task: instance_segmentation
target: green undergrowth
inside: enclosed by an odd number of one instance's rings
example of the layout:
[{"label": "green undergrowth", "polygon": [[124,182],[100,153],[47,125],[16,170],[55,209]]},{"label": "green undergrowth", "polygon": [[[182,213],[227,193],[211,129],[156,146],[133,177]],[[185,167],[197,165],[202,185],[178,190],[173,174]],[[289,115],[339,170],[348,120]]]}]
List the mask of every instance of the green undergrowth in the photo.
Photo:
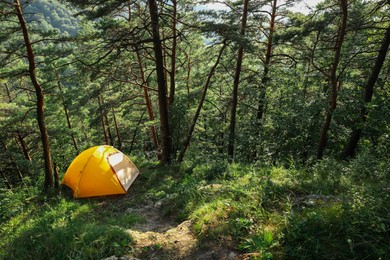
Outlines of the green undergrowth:
[{"label": "green undergrowth", "polygon": [[[118,200],[113,198],[82,200],[75,200],[62,194],[48,198],[38,193],[34,193],[29,190],[24,189],[13,191],[2,191],[0,205],[2,211],[0,234],[1,239],[0,244],[0,259],[98,259],[114,255],[122,255],[130,252],[133,239],[125,230],[138,221],[142,221],[136,215],[120,211],[117,206]],[[25,196],[27,193],[31,197]]]},{"label": "green undergrowth", "polygon": [[221,162],[195,163],[185,163],[180,166],[147,169],[143,176],[144,180],[147,184],[145,198],[160,203],[165,214],[176,216],[178,220],[192,219],[193,230],[204,243],[215,241],[224,241],[231,244],[238,249],[256,259],[367,259],[390,258],[390,178],[390,173],[385,160],[366,157],[355,159],[349,162],[342,162],[331,159],[326,159],[307,166],[291,165],[287,167],[232,164]]},{"label": "green undergrowth", "polygon": [[306,166],[294,165],[282,166],[231,164],[222,161],[202,162],[185,162],[180,165],[164,166],[148,162],[138,163],[141,173],[126,196],[93,199],[75,200],[63,193],[49,198],[41,195],[36,188],[2,191],[0,201],[1,224],[0,259],[31,259],[39,256],[43,259],[97,259],[115,255],[131,254],[133,239],[124,231],[143,219],[127,210],[133,206],[150,205],[158,206],[165,215],[176,218],[178,222],[191,219],[193,231],[199,239],[200,246],[212,243],[225,243],[256,259],[390,259],[390,171],[386,161],[366,156],[347,162],[326,159]]}]

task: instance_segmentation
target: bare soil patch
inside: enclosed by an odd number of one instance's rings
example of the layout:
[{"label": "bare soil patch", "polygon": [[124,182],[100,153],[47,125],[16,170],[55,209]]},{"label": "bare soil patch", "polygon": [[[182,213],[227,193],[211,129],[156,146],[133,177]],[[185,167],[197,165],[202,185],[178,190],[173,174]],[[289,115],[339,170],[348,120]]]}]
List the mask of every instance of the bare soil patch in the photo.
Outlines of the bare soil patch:
[{"label": "bare soil patch", "polygon": [[238,252],[234,250],[224,246],[212,244],[200,244],[196,236],[191,229],[192,222],[188,220],[178,223],[173,219],[162,215],[162,203],[147,203],[133,208],[129,208],[128,211],[135,213],[145,220],[128,230],[135,240],[133,256],[123,256],[119,258],[110,258],[111,260],[118,259],[200,259],[243,259],[242,255]]},{"label": "bare soil patch", "polygon": [[143,259],[160,259],[164,258],[169,259],[182,259],[191,254],[196,249],[198,241],[191,230],[191,221],[188,220],[181,223],[177,223],[172,219],[162,216],[159,202],[155,204],[150,203],[138,208],[130,209],[129,210],[144,218],[144,222],[138,224],[133,228],[128,230],[135,240],[134,255]]}]

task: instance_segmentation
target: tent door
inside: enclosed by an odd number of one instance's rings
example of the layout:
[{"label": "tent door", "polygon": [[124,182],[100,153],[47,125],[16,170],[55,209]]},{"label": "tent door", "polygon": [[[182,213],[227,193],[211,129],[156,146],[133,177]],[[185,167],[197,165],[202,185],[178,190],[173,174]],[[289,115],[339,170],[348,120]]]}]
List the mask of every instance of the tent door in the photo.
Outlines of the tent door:
[{"label": "tent door", "polygon": [[110,165],[114,171],[125,191],[127,191],[130,186],[136,178],[138,176],[139,172],[135,165],[122,153],[115,153],[110,155],[109,155],[107,159]]}]

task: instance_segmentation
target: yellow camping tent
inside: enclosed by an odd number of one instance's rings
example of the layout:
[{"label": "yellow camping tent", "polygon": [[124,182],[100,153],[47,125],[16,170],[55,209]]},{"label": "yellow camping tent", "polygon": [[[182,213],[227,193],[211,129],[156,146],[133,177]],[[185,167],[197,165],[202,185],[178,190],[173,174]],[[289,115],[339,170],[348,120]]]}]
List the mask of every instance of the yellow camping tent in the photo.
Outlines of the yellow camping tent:
[{"label": "yellow camping tent", "polygon": [[118,150],[111,146],[102,145],[104,146],[95,146],[84,151],[76,157],[70,165],[63,179],[62,184],[65,184],[73,190],[73,195],[75,198],[79,198],[117,194],[125,194],[130,186],[138,175],[139,171],[135,165],[131,161],[128,157]]}]

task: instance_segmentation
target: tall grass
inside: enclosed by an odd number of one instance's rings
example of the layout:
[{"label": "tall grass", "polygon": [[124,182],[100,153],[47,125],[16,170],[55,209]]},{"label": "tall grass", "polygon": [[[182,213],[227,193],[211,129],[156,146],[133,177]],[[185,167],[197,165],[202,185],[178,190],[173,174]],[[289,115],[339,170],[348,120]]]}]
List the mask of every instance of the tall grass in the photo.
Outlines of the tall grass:
[{"label": "tall grass", "polygon": [[[0,259],[97,259],[114,255],[122,255],[130,252],[133,241],[130,235],[124,230],[139,220],[135,215],[125,214],[118,219],[114,219],[116,213],[108,208],[105,210],[98,206],[99,201],[93,200],[76,200],[59,197],[45,198],[38,194],[26,202],[24,197],[23,202],[20,197],[11,195],[22,193],[22,191],[16,191],[8,195],[8,215],[2,215],[2,223],[0,232],[2,239],[0,243]],[[16,214],[12,212],[12,205],[16,205],[18,210]],[[18,207],[23,204],[22,210]]]},{"label": "tall grass", "polygon": [[317,162],[310,166],[293,166],[289,168],[275,166],[269,167],[235,164],[229,165],[222,162],[187,165],[183,165],[177,178],[167,175],[152,189],[162,191],[168,200],[164,209],[168,212],[174,212],[182,219],[192,218],[194,231],[201,240],[233,241],[237,248],[260,259],[282,258],[293,259],[368,259],[390,258],[390,248],[387,243],[390,239],[390,198],[389,191],[390,177],[389,170],[381,160],[370,157],[358,158],[349,162],[341,162],[331,159],[327,159]]}]

